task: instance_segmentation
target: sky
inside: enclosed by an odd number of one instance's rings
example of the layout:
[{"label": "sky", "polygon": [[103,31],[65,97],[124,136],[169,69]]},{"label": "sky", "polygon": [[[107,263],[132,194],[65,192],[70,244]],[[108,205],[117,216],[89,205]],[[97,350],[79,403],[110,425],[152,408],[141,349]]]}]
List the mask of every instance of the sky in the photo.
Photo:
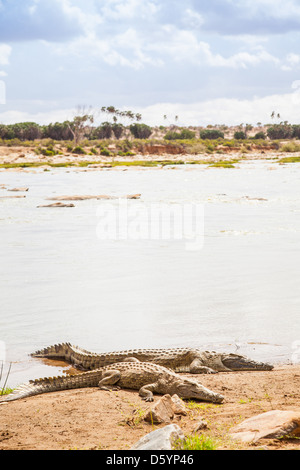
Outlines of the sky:
[{"label": "sky", "polygon": [[[0,0],[0,123],[8,124],[13,122],[32,121],[44,124],[73,118],[77,106],[84,105],[99,109],[104,106],[114,106],[121,110],[130,110],[141,113],[146,124],[153,125],[174,124],[177,115],[179,125],[204,126],[218,124],[237,125],[243,123],[270,123],[272,110],[280,114],[281,119],[294,123],[300,123],[300,1],[294,0],[162,0]],[[106,120],[100,114],[99,119]]]}]

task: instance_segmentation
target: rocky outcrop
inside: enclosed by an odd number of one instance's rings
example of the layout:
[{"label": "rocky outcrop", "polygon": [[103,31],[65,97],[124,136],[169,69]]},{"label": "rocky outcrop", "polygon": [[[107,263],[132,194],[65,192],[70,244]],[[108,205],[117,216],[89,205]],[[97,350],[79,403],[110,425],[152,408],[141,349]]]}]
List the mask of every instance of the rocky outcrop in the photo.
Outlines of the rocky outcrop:
[{"label": "rocky outcrop", "polygon": [[231,430],[230,436],[234,439],[246,443],[254,443],[263,439],[277,439],[289,435],[300,436],[300,411],[286,411],[274,410],[253,417],[246,420]]},{"label": "rocky outcrop", "polygon": [[127,199],[140,199],[141,195],[142,194],[136,194],[134,195],[119,196],[99,195],[76,195],[64,196],[60,196],[49,198],[47,198],[47,200],[60,201],[74,201],[95,200],[106,200]]},{"label": "rocky outcrop", "polygon": [[48,205],[43,205],[37,207],[39,208],[73,208],[76,206],[73,204],[69,204],[59,203],[60,202]]},{"label": "rocky outcrop", "polygon": [[158,400],[149,410],[145,416],[144,420],[154,424],[171,423],[175,415],[182,415],[186,416],[187,413],[184,402],[176,394],[172,396],[167,394]]},{"label": "rocky outcrop", "polygon": [[155,451],[164,450],[172,450],[175,442],[179,440],[183,440],[185,437],[183,432],[178,425],[171,424],[161,429],[156,430],[145,436],[134,445],[130,450],[142,451],[149,450],[157,450]]}]

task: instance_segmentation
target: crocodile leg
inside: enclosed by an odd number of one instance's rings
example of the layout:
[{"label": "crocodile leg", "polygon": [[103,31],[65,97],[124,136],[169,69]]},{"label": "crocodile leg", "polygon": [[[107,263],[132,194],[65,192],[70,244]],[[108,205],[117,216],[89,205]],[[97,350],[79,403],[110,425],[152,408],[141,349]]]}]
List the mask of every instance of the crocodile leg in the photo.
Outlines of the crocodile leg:
[{"label": "crocodile leg", "polygon": [[113,370],[111,370],[107,371],[103,374],[101,379],[99,382],[98,386],[100,390],[104,390],[109,391],[113,390],[114,391],[120,390],[120,387],[114,387],[114,385],[118,383],[121,379],[121,375],[120,371],[111,369]]},{"label": "crocodile leg", "polygon": [[195,358],[190,365],[189,370],[190,373],[193,374],[216,374],[217,372],[217,371],[208,367],[202,365],[201,359]]},{"label": "crocodile leg", "polygon": [[157,390],[159,386],[159,382],[155,382],[155,383],[144,385],[146,386],[141,387],[139,391],[139,395],[144,401],[148,402],[152,402],[154,401],[153,392]]}]

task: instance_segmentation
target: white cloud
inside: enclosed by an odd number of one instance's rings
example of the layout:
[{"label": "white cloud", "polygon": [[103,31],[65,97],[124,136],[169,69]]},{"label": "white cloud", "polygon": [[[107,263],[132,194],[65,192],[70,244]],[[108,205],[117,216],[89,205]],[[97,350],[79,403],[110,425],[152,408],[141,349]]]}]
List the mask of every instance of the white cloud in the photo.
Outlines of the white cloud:
[{"label": "white cloud", "polygon": [[286,120],[294,123],[300,123],[298,108],[299,110],[300,95],[297,88],[297,91],[286,94],[266,96],[261,98],[257,97],[247,100],[231,99],[223,98],[189,104],[179,103],[158,103],[154,105],[133,110],[142,114],[143,120],[151,125],[157,125],[164,124],[162,116],[167,115],[171,123],[175,116],[179,115],[179,123],[186,126],[191,125],[205,126],[209,124],[217,124],[238,125],[242,123],[251,123],[255,125],[258,122],[269,123],[272,111],[275,110],[280,113],[282,120]]},{"label": "white cloud", "polygon": [[[300,87],[295,85],[294,90],[289,93],[280,95],[272,95],[260,98],[255,96],[252,100],[232,99],[224,98],[197,102],[189,104],[181,103],[157,103],[149,106],[141,107],[132,107],[132,111],[141,113],[143,117],[143,122],[153,126],[166,124],[162,116],[167,115],[170,122],[175,123],[175,116],[179,116],[179,125],[188,126],[205,126],[209,124],[215,124],[238,125],[242,123],[251,123],[255,125],[258,121],[266,124],[271,122],[271,112],[275,110],[281,115],[281,119],[294,123],[300,123],[299,112],[298,112],[300,100]],[[51,109],[51,111],[40,112],[36,113],[29,113],[13,110],[0,113],[0,122],[8,124],[17,122],[30,121],[36,122],[42,124],[47,124],[51,122],[61,122],[73,118],[75,109],[59,109],[55,110]]]},{"label": "white cloud", "polygon": [[4,44],[0,44],[0,65],[8,65],[9,63],[9,61],[12,50],[11,46]]},{"label": "white cloud", "polygon": [[100,9],[101,14],[105,19],[110,20],[131,20],[135,18],[141,19],[145,19],[150,18],[158,12],[160,7],[152,1],[146,0],[141,1],[139,0],[106,0],[105,5]]},{"label": "white cloud", "polygon": [[203,41],[199,41],[196,34],[192,31],[184,30],[180,30],[171,25],[164,25],[161,30],[160,35],[147,49],[154,51],[156,54],[170,58],[175,61],[180,62],[192,63],[198,65],[207,65],[212,67],[245,68],[271,62],[275,65],[280,65],[280,60],[269,53],[261,46],[252,47],[250,52],[246,51],[239,52],[230,56],[226,57],[220,53],[213,52],[209,43]]}]

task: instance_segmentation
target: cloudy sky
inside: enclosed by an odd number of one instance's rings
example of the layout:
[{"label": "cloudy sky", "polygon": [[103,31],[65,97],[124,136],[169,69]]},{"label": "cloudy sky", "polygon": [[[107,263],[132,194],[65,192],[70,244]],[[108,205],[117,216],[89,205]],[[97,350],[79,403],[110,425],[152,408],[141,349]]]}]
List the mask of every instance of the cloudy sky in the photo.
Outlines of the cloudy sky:
[{"label": "cloudy sky", "polygon": [[300,0],[181,0],[0,0],[0,122],[7,123],[28,120],[44,123],[71,119],[77,105],[90,105],[96,108],[113,105],[118,108],[142,113],[144,122],[153,125],[165,123],[163,116],[167,115],[171,124],[177,114],[181,125],[231,124],[269,122],[273,110],[281,114],[283,120],[300,123]]}]

